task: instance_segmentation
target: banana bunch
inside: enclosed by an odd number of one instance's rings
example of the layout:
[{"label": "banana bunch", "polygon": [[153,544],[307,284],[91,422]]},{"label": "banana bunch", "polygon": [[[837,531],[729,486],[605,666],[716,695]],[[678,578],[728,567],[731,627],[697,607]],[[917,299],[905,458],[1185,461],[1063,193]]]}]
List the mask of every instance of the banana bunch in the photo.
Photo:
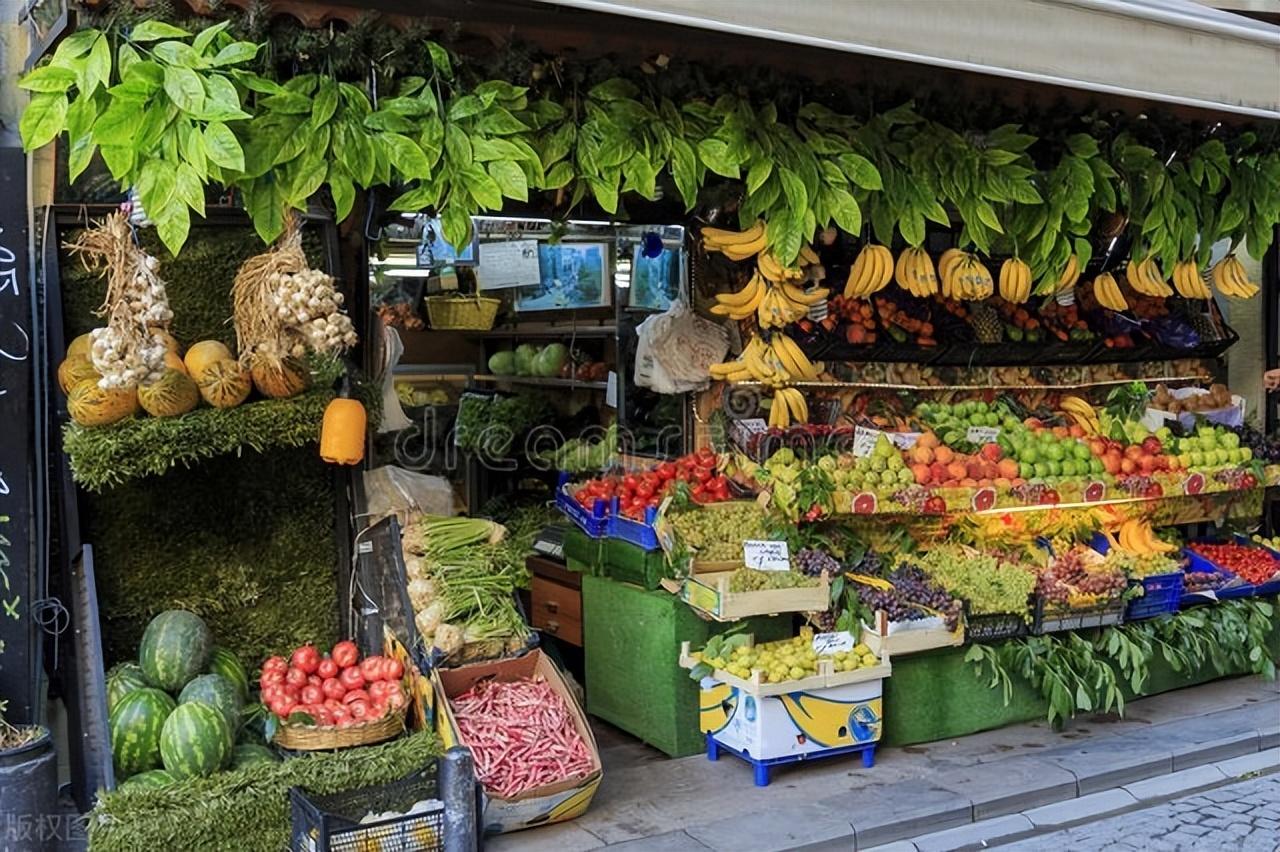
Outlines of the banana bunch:
[{"label": "banana bunch", "polygon": [[757,270],[746,286],[736,293],[715,294],[716,304],[709,309],[712,314],[729,317],[735,320],[743,320],[756,313],[765,295],[768,285]]},{"label": "banana bunch", "polygon": [[1029,266],[1019,258],[1011,257],[1002,264],[999,274],[999,291],[1002,298],[1011,303],[1018,304],[1026,302],[1030,295],[1031,277],[1031,271]]},{"label": "banana bunch", "polygon": [[780,388],[775,391],[772,403],[770,407],[767,424],[771,428],[786,428],[792,423],[804,423],[808,421],[808,413],[807,404],[802,393],[797,388]]},{"label": "banana bunch", "polygon": [[711,313],[737,320],[743,320],[755,314],[760,327],[765,328],[781,327],[799,320],[807,314],[810,307],[827,298],[828,290],[822,287],[808,292],[797,284],[789,281],[772,282],[758,269],[744,288],[736,293],[716,295],[716,304],[710,308]]},{"label": "banana bunch", "polygon": [[884,288],[894,277],[894,259],[889,249],[882,245],[869,243],[860,250],[851,267],[844,291],[845,299],[864,298]]},{"label": "banana bunch", "polygon": [[1173,295],[1174,291],[1170,288],[1153,257],[1149,256],[1140,262],[1130,259],[1126,267],[1125,276],[1130,286],[1138,293],[1152,297],[1167,297]]},{"label": "banana bunch", "polygon": [[1127,310],[1129,306],[1121,291],[1114,277],[1109,273],[1104,272],[1098,275],[1093,281],[1094,294],[1099,304],[1113,311],[1122,311]]},{"label": "banana bunch", "polygon": [[894,272],[894,280],[904,289],[916,296],[926,297],[938,292],[939,279],[932,260],[924,249],[917,247],[909,247],[899,255]]},{"label": "banana bunch", "polygon": [[1176,547],[1158,539],[1149,523],[1141,519],[1128,519],[1119,527],[1118,537],[1108,533],[1107,536],[1110,544],[1129,554],[1138,556],[1170,553],[1176,551]]},{"label": "banana bunch", "polygon": [[[757,265],[760,272],[768,281],[777,283],[782,282],[803,282],[806,278],[806,270],[800,267],[783,267],[771,251],[761,252],[757,261]],[[817,256],[808,246],[801,248],[801,259],[807,263],[818,264]]]},{"label": "banana bunch", "polygon": [[1074,289],[1081,275],[1082,270],[1080,266],[1078,256],[1073,253],[1069,257],[1066,265],[1053,287],[1052,292],[1056,294],[1069,293]]},{"label": "banana bunch", "polygon": [[744,231],[734,231],[708,227],[702,229],[701,234],[704,246],[709,251],[719,252],[732,260],[739,261],[748,259],[760,253],[766,246],[766,234],[764,221],[758,220]]},{"label": "banana bunch", "polygon": [[1102,430],[1097,414],[1092,405],[1085,400],[1075,396],[1066,395],[1061,398],[1059,405],[1060,409],[1078,425],[1083,429],[1086,435],[1091,437],[1101,434]]},{"label": "banana bunch", "polygon": [[1194,260],[1189,260],[1176,263],[1172,274],[1174,286],[1180,295],[1189,299],[1210,299],[1212,295]]},{"label": "banana bunch", "polygon": [[1216,264],[1211,271],[1211,275],[1214,287],[1226,297],[1241,299],[1248,299],[1256,296],[1260,289],[1259,284],[1249,281],[1242,263],[1233,254],[1229,254]]},{"label": "banana bunch", "polygon": [[995,286],[990,272],[976,254],[951,248],[943,253],[939,260],[938,269],[941,280],[941,291],[943,296],[956,299],[981,300],[990,297],[994,291]]},{"label": "banana bunch", "polygon": [[810,381],[818,378],[823,370],[823,365],[812,363],[795,342],[785,334],[775,333],[767,345],[759,335],[753,336],[736,360],[710,365],[709,372],[712,378],[733,383],[742,382],[759,382],[775,387],[780,387],[793,381]]}]

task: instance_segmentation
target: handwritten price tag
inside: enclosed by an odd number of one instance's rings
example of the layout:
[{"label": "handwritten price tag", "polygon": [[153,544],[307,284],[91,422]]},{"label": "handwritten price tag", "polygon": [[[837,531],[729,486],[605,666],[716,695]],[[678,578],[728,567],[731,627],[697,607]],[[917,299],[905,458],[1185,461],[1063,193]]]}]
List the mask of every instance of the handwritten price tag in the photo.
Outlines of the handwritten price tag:
[{"label": "handwritten price tag", "polygon": [[966,438],[970,443],[979,444],[994,443],[1001,433],[1000,427],[974,426],[970,426],[966,433]]},{"label": "handwritten price tag", "polygon": [[787,543],[782,541],[748,540],[743,542],[744,562],[748,568],[764,571],[790,571],[789,551]]},{"label": "handwritten price tag", "polygon": [[859,426],[855,427],[853,445],[851,451],[855,457],[867,457],[871,455],[878,437],[883,433],[878,430]]},{"label": "handwritten price tag", "polygon": [[847,631],[820,633],[813,635],[812,644],[813,651],[820,656],[829,656],[852,650],[855,646],[856,642],[851,632]]}]

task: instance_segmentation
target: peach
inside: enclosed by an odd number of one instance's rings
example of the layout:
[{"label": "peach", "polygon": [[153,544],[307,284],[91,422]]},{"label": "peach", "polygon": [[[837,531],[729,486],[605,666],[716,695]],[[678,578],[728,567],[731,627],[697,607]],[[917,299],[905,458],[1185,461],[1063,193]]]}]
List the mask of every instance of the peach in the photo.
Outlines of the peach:
[{"label": "peach", "polygon": [[1084,429],[1081,428],[1079,423],[1072,423],[1070,427],[1067,430],[1067,434],[1074,438],[1084,438]]},{"label": "peach", "polygon": [[940,482],[949,478],[948,466],[935,460],[929,467],[930,475],[935,482]]},{"label": "peach", "polygon": [[1122,468],[1123,462],[1127,461],[1117,452],[1110,451],[1103,456],[1103,462],[1105,470],[1112,475],[1120,474]]},{"label": "peach", "polygon": [[957,479],[963,479],[967,476],[968,472],[965,465],[959,462],[952,462],[947,467],[947,471],[950,478]]},{"label": "peach", "polygon": [[940,442],[936,434],[930,431],[926,431],[921,434],[917,440],[916,446],[931,449],[939,448]]},{"label": "peach", "polygon": [[917,442],[917,445],[910,450],[910,460],[922,465],[929,465],[934,459],[934,455],[932,449]]},{"label": "peach", "polygon": [[934,457],[937,462],[944,464],[949,464],[954,461],[955,453],[948,447],[939,444],[934,450]]},{"label": "peach", "polygon": [[1127,459],[1138,460],[1144,453],[1140,445],[1130,445],[1124,449],[1123,456]]},{"label": "peach", "polygon": [[1002,456],[1002,451],[998,444],[990,443],[982,447],[979,454],[985,460],[991,462],[995,462],[1000,460]]},{"label": "peach", "polygon": [[964,478],[960,480],[960,485],[963,487],[972,488],[977,487],[978,483],[974,478]]},{"label": "peach", "polygon": [[1133,458],[1122,458],[1120,465],[1120,472],[1127,475],[1135,473],[1137,470],[1137,465]]},{"label": "peach", "polygon": [[1002,459],[998,465],[999,473],[1001,477],[1011,480],[1018,476],[1019,468],[1018,462],[1012,459]]},{"label": "peach", "polygon": [[972,479],[981,479],[984,475],[985,465],[981,462],[977,461],[969,461],[965,466],[968,477]]},{"label": "peach", "polygon": [[1053,435],[1058,438],[1063,439],[1069,437],[1069,432],[1067,428],[1062,426],[1056,426],[1051,429]]},{"label": "peach", "polygon": [[925,464],[919,463],[911,465],[911,470],[917,484],[924,485],[928,483],[930,479],[931,473],[929,466]]}]

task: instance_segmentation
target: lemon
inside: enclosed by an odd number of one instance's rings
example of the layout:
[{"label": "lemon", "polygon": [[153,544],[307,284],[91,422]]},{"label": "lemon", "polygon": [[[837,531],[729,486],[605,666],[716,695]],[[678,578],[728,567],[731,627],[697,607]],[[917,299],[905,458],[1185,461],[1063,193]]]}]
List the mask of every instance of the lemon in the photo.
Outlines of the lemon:
[{"label": "lemon", "polygon": [[796,680],[806,677],[806,670],[798,666],[793,666],[790,670],[790,679]]},{"label": "lemon", "polygon": [[869,648],[866,644],[860,643],[853,648],[853,653],[862,656],[871,653]]},{"label": "lemon", "polygon": [[862,665],[868,667],[877,665],[878,660],[874,655],[869,653],[864,653],[861,658]]}]

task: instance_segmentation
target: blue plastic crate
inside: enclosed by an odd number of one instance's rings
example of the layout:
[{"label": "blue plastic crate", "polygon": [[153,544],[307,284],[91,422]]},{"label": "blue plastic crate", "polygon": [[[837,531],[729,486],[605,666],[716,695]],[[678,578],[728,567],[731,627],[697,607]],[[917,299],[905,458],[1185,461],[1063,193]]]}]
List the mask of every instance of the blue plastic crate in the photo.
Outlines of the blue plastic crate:
[{"label": "blue plastic crate", "polygon": [[[1200,555],[1188,549],[1184,549],[1183,554],[1188,560],[1188,566],[1186,570],[1219,574],[1233,580],[1238,579],[1235,574],[1221,567]],[[1243,582],[1239,585],[1225,589],[1215,590],[1214,594],[1218,600],[1236,599],[1251,596],[1256,593],[1256,586]],[[1202,603],[1214,600],[1203,593],[1186,592],[1184,586],[1184,593],[1181,598],[1180,605],[1185,606],[1197,603]]]},{"label": "blue plastic crate", "polygon": [[653,523],[657,516],[657,509],[653,507],[646,508],[644,521],[638,521],[624,516],[619,512],[618,498],[614,497],[612,501],[610,514],[608,518],[607,533],[610,537],[620,539],[648,551],[659,550],[660,544]]},{"label": "blue plastic crate", "polygon": [[[1255,596],[1269,596],[1280,594],[1280,577],[1255,586]],[[1262,548],[1272,554],[1280,562],[1280,553],[1270,546],[1253,541],[1248,537],[1237,533],[1233,536],[1236,542],[1245,545]]]},{"label": "blue plastic crate", "polygon": [[555,494],[555,505],[563,514],[589,536],[595,538],[602,538],[607,534],[609,522],[608,503],[602,499],[596,500],[592,510],[588,511],[575,500],[568,490],[570,484],[568,475],[562,473]]},{"label": "blue plastic crate", "polygon": [[1131,581],[1132,585],[1141,585],[1145,593],[1141,597],[1135,598],[1128,603],[1125,613],[1125,621],[1150,618],[1178,611],[1183,592],[1184,573],[1180,571],[1175,573],[1152,575],[1139,580]]},{"label": "blue plastic crate", "polygon": [[816,752],[765,759],[755,758],[745,751],[726,745],[717,740],[711,732],[706,735],[706,752],[709,760],[717,761],[722,753],[729,753],[745,761],[753,767],[753,777],[755,786],[762,787],[769,785],[773,766],[854,754],[860,754],[863,768],[874,767],[875,753],[878,743],[873,742],[827,749]]}]

